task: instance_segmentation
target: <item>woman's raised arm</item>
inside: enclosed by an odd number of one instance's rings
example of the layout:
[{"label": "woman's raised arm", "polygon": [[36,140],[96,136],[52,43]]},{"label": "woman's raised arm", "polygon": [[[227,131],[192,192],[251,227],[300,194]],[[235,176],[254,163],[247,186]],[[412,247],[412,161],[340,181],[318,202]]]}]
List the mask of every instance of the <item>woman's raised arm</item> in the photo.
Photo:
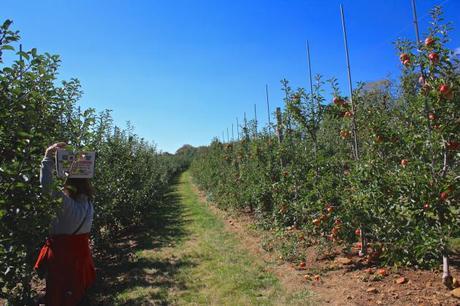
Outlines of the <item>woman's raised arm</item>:
[{"label": "woman's raised arm", "polygon": [[40,183],[42,188],[42,192],[50,194],[52,191],[53,175],[52,173],[55,162],[55,153],[58,148],[64,147],[67,144],[63,142],[59,142],[52,145],[52,146],[48,147],[46,151],[45,156],[41,163],[40,174]]}]

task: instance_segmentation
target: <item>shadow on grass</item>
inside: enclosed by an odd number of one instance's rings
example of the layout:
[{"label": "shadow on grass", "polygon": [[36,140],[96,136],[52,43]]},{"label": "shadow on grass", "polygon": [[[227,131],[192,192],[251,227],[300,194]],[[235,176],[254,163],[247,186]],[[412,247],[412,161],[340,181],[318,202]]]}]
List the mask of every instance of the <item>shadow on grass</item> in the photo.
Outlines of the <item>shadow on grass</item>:
[{"label": "shadow on grass", "polygon": [[[182,267],[194,265],[192,261],[185,259],[178,259],[173,254],[168,258],[157,259],[154,254],[164,248],[173,246],[188,236],[185,229],[186,221],[185,214],[180,195],[176,191],[178,183],[178,177],[171,186],[170,192],[166,194],[162,201],[154,205],[152,211],[145,216],[145,223],[136,227],[111,245],[110,252],[101,257],[96,257],[97,281],[89,293],[91,301],[95,305],[169,305],[168,292],[173,289],[185,290],[185,284],[179,282],[173,277]],[[143,251],[152,252],[153,256],[142,256],[138,258],[135,254]],[[116,300],[116,295],[124,295],[121,299]]]}]

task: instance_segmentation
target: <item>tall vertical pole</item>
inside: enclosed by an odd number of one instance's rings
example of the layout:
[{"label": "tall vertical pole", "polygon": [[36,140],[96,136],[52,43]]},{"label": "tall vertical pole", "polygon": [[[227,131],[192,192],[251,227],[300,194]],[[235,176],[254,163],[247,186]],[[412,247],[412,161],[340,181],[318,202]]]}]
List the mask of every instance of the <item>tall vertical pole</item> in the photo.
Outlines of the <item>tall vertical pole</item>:
[{"label": "tall vertical pole", "polygon": [[257,111],[256,104],[254,104],[254,114],[255,130],[255,136],[257,137],[258,130],[256,129],[258,128],[257,123]]},{"label": "tall vertical pole", "polygon": [[[416,1],[412,0],[413,20],[416,39],[417,50],[420,51],[420,44],[421,44],[419,32],[418,21],[416,6]],[[428,117],[429,115],[429,109],[428,102],[426,98],[424,98],[424,107],[425,117],[427,118],[427,122],[428,132],[429,142],[431,143],[432,128],[431,121]],[[430,148],[432,159],[431,165],[432,175],[433,177],[435,174],[435,162],[433,153],[432,148]],[[420,65],[421,74],[424,80],[426,78],[424,68],[422,62]]]},{"label": "tall vertical pole", "polygon": [[[444,241],[444,245],[441,246],[442,248],[441,252],[443,260],[443,269],[442,280],[443,284],[449,288],[453,287],[452,286],[453,279],[450,273],[448,251]],[[421,43],[419,31],[418,20],[416,6],[416,1],[412,0],[413,21],[417,44],[417,49],[419,52]],[[432,159],[431,164],[432,172],[432,176],[435,177],[435,160],[433,150],[431,144],[431,140],[432,128],[430,120],[427,119],[428,130],[428,134]],[[425,115],[428,119],[428,102],[426,98],[424,100],[424,107]],[[422,76],[425,80],[425,73],[423,65],[420,65],[421,73]],[[443,221],[444,216],[440,214],[439,219]]]},{"label": "tall vertical pole", "polygon": [[276,121],[277,119],[276,131],[279,144],[280,143],[281,143],[283,139],[282,124],[282,120],[281,109],[282,108],[278,107],[276,109]]},{"label": "tall vertical pole", "polygon": [[353,115],[352,120],[353,147],[354,156],[357,161],[359,158],[358,145],[357,132],[356,121],[355,106],[353,102],[353,91],[351,74],[351,70],[349,56],[349,51],[347,38],[347,34],[344,13],[343,6],[341,3],[340,7],[343,33],[345,50],[346,54],[347,72],[349,89],[350,97],[350,101]]},{"label": "tall vertical pole", "polygon": [[19,56],[20,66],[21,64],[20,69],[20,79],[22,79],[22,65],[23,61],[22,50],[22,44],[20,44],[19,47]]},{"label": "tall vertical pole", "polygon": [[309,43],[307,39],[306,43],[307,55],[307,59],[309,75],[310,94],[310,96],[313,104],[313,87],[312,76],[311,63],[310,52]]},{"label": "tall vertical pole", "polygon": [[231,139],[233,143],[234,140],[234,125],[232,122],[231,135]]},{"label": "tall vertical pole", "polygon": [[[355,160],[359,160],[358,143],[357,135],[356,118],[356,111],[355,106],[353,102],[353,91],[351,74],[351,70],[349,56],[349,51],[348,47],[347,34],[343,6],[341,3],[340,8],[341,16],[343,33],[346,56],[347,69],[348,81],[350,96],[350,102],[352,109],[352,126],[353,146],[354,156]],[[367,242],[365,238],[365,232],[363,222],[360,226],[361,236],[361,249],[358,255],[365,256],[367,252]]]},{"label": "tall vertical pole", "polygon": [[420,42],[419,29],[418,24],[418,20],[416,8],[416,4],[415,0],[412,0],[413,19],[413,20],[416,37],[417,44],[417,48],[419,48]]},{"label": "tall vertical pole", "polygon": [[268,89],[268,85],[267,83],[265,88],[266,94],[266,98],[267,108],[268,124],[268,129],[269,135],[271,130],[270,109],[269,98]]},{"label": "tall vertical pole", "polygon": [[244,139],[249,141],[249,134],[247,120],[246,112],[244,112],[244,122],[243,133],[243,137]]},{"label": "tall vertical pole", "polygon": [[[281,144],[283,140],[282,121],[281,107],[276,107],[275,113],[276,115],[276,134],[278,141],[279,144]],[[284,162],[282,154],[280,157],[280,163],[281,167],[284,167]]]},{"label": "tall vertical pole", "polygon": [[[311,117],[314,125],[318,124],[319,126],[319,113],[317,113],[320,109],[320,103],[318,99],[317,100],[318,104],[315,109],[313,90],[312,70],[311,67],[311,58],[310,53],[309,42],[307,39],[306,44],[307,58],[309,77],[310,92],[311,108]],[[319,175],[318,151],[318,147],[316,133],[316,128],[313,133],[312,131],[313,149],[315,158],[316,170],[316,179]]]},{"label": "tall vertical pole", "polygon": [[230,142],[229,135],[229,130],[227,126],[227,142]]},{"label": "tall vertical pole", "polygon": [[240,136],[239,127],[238,117],[236,117],[236,121],[237,131],[237,136],[238,142],[240,140]]}]

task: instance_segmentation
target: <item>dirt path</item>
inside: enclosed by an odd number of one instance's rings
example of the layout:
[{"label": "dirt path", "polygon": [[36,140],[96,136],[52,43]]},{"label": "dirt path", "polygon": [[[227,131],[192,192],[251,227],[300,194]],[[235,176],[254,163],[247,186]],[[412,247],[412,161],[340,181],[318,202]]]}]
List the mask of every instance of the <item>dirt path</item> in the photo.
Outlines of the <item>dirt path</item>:
[{"label": "dirt path", "polygon": [[[213,213],[199,197],[192,185],[189,174],[185,173],[181,177],[179,183],[163,202],[149,217],[149,223],[127,235],[115,245],[117,252],[99,263],[98,282],[90,296],[101,305],[291,305],[308,305],[312,303],[311,294],[302,283],[291,283],[280,274],[279,264],[270,260],[257,252],[257,243],[252,246],[243,241],[238,233],[228,230],[224,220],[217,214]],[[285,264],[286,269],[290,268]]]}]

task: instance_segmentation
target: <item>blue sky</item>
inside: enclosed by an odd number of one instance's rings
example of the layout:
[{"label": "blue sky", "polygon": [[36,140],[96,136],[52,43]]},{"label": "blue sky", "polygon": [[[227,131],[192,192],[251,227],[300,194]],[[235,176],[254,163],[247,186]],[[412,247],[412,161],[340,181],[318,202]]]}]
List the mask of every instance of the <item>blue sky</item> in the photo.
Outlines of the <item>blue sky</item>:
[{"label": "blue sky", "polygon": [[[398,37],[414,38],[410,0],[314,0],[206,0],[132,0],[84,0],[74,1],[52,0],[30,1],[2,0],[0,18],[13,19],[15,29],[21,30],[24,48],[38,47],[39,51],[62,55],[61,78],[77,77],[81,82],[85,93],[80,104],[84,107],[93,107],[99,110],[112,109],[116,125],[124,126],[126,121],[131,121],[138,135],[157,144],[160,150],[173,152],[183,144],[207,145],[214,136],[219,136],[246,112],[252,117],[255,102],[262,125],[266,122],[265,84],[269,85],[271,108],[282,105],[281,78],[289,79],[293,87],[302,87],[307,83],[306,68],[305,41],[310,40],[313,73],[322,73],[326,78],[337,77],[344,91],[346,90],[346,70],[339,10],[339,3],[344,4],[347,21],[353,81],[372,81],[388,76],[397,77],[399,66],[398,57],[392,43]],[[437,1],[417,0],[421,32],[427,27],[429,9],[436,4],[444,4],[446,19],[460,28],[460,0]],[[460,47],[460,29],[452,31],[450,48]]]}]

